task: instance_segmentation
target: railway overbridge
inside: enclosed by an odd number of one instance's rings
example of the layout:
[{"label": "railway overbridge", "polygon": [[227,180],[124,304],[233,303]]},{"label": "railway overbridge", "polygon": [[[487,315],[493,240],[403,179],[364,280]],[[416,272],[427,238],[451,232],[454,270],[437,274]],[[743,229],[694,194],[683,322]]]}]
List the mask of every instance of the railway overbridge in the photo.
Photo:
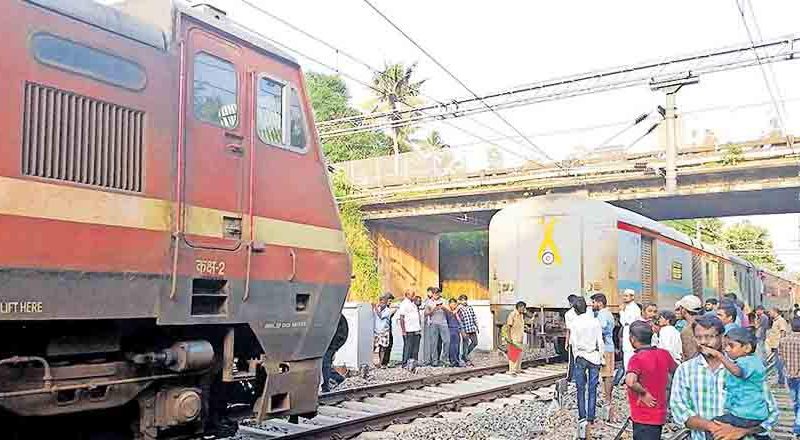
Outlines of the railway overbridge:
[{"label": "railway overbridge", "polygon": [[681,148],[677,162],[678,184],[676,192],[666,192],[664,175],[665,159],[660,152],[631,155],[611,155],[585,160],[568,161],[548,166],[533,163],[513,168],[499,168],[470,172],[459,166],[448,151],[436,153],[407,153],[398,159],[387,157],[337,164],[359,191],[352,197],[358,200],[377,244],[380,269],[385,289],[400,291],[405,288],[420,290],[425,286],[439,284],[439,235],[448,232],[487,230],[490,219],[501,208],[517,201],[543,194],[580,194],[625,208],[657,220],[743,215],[775,214],[800,212],[800,151],[791,137],[774,137],[733,145],[707,145]]}]

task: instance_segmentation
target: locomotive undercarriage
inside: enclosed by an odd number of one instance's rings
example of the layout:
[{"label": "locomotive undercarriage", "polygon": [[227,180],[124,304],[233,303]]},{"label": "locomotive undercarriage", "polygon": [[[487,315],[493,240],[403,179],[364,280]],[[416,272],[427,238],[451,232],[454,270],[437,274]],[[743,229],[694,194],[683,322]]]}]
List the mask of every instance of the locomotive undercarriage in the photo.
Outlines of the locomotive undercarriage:
[{"label": "locomotive undercarriage", "polygon": [[[317,375],[318,362],[280,363],[267,362],[249,326],[158,327],[153,320],[128,320],[124,321],[58,323],[57,328],[54,322],[3,323],[0,328],[4,335],[17,335],[16,339],[7,337],[0,347],[0,420],[9,418],[12,426],[36,423],[54,416],[83,413],[101,415],[105,412],[123,409],[136,438],[156,438],[166,435],[199,433],[221,422],[231,407],[252,409],[266,382],[271,390],[279,389],[306,374]],[[262,417],[290,409],[289,395],[269,392],[258,408]],[[271,369],[275,370],[270,381],[264,380]],[[69,334],[54,334],[68,328]]]}]

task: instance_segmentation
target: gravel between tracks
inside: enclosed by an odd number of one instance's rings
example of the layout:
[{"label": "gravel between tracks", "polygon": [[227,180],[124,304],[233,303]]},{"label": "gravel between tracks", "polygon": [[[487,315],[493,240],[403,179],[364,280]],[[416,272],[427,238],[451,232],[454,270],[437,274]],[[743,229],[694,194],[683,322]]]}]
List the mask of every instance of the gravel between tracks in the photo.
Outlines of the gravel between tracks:
[{"label": "gravel between tracks", "polygon": [[[405,380],[457,371],[490,366],[504,363],[508,361],[503,353],[499,351],[474,352],[472,356],[473,367],[436,367],[424,366],[418,367],[414,373],[398,366],[389,368],[370,368],[366,379],[353,373],[340,385],[334,389],[336,391]],[[534,349],[525,353],[525,360],[531,360],[552,356],[554,352],[552,346],[541,349]]]}]

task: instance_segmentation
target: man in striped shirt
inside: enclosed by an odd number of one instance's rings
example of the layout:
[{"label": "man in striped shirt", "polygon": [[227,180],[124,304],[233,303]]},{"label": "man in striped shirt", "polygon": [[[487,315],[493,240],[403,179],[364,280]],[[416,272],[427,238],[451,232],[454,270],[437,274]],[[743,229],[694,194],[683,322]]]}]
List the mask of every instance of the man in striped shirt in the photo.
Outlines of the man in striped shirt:
[{"label": "man in striped shirt", "polygon": [[461,343],[462,351],[461,356],[464,363],[471,364],[469,356],[478,343],[478,328],[476,315],[473,309],[468,303],[468,299],[467,295],[463,294],[459,296],[459,305],[456,313],[461,327]]},{"label": "man in striped shirt", "polygon": [[[763,429],[769,431],[776,425],[779,415],[776,402],[765,381],[764,388],[765,398],[768,408],[768,418],[757,428],[740,428],[711,420],[723,414],[726,395],[724,384],[726,371],[720,360],[702,353],[686,361],[679,366],[673,379],[670,401],[670,409],[675,422],[691,429],[691,440],[706,440],[706,433],[710,433],[716,438],[736,439],[745,438]],[[698,345],[708,347],[718,351],[722,349],[722,337],[724,333],[724,326],[717,316],[709,314],[697,318],[693,326],[694,335]]]},{"label": "man in striped shirt", "polygon": [[794,410],[795,414],[793,431],[796,438],[800,438],[800,318],[796,317],[792,319],[792,332],[780,339],[778,346],[778,354],[784,363],[787,382],[794,404]]}]

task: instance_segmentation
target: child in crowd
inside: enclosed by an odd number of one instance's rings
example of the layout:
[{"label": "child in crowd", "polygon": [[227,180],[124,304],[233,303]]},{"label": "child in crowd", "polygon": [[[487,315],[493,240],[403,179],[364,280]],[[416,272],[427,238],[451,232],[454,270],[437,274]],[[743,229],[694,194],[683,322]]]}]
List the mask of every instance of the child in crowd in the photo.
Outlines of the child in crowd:
[{"label": "child in crowd", "polygon": [[675,327],[677,318],[674,312],[668,310],[660,311],[656,320],[658,324],[658,340],[657,347],[665,350],[669,352],[678,365],[682,360],[682,345],[680,333]]},{"label": "child in crowd", "polygon": [[[713,419],[719,422],[742,428],[753,428],[758,426],[768,418],[768,406],[763,392],[766,375],[766,369],[761,359],[754,355],[756,347],[756,337],[748,328],[734,327],[727,331],[725,349],[727,357],[722,353],[706,346],[700,346],[700,350],[706,354],[718,358],[729,372],[725,377],[725,414]],[[755,435],[754,439],[768,439],[769,435]],[[710,440],[714,437],[708,432],[706,439]]]}]

